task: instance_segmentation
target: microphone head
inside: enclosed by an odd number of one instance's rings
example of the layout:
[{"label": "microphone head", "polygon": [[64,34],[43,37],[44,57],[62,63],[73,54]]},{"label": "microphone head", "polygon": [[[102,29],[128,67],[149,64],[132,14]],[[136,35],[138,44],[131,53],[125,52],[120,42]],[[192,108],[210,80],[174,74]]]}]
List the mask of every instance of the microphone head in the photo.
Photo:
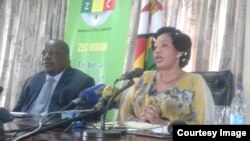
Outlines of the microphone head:
[{"label": "microphone head", "polygon": [[1,113],[0,117],[0,121],[3,122],[3,123],[12,121],[14,118],[15,117],[11,114],[10,113],[9,111],[4,108],[0,107],[0,113]]},{"label": "microphone head", "polygon": [[[111,97],[112,95],[112,94],[116,93],[119,89],[110,85],[108,86],[106,86],[103,90],[103,96],[101,97],[108,98],[106,97]],[[116,101],[118,101],[120,99],[119,96],[120,95],[118,95],[115,100]]]},{"label": "microphone head", "polygon": [[[133,72],[127,73],[129,78],[127,79],[131,79],[141,77],[143,73],[143,69],[139,68],[137,68],[132,71]],[[126,73],[125,74],[126,76]]]},{"label": "microphone head", "polygon": [[80,92],[79,97],[79,98],[80,99],[78,104],[81,108],[82,107],[89,109],[92,108],[98,101],[102,95],[103,90],[105,87],[105,85],[103,84],[99,84],[84,90]]},{"label": "microphone head", "polygon": [[[106,105],[110,99],[112,95],[116,93],[119,89],[110,85],[108,86],[106,86],[103,90],[103,94],[102,94],[103,96],[99,99],[97,104],[95,105],[93,109],[99,110],[105,106],[106,106]],[[121,97],[117,96],[114,101],[119,101],[120,98]]]},{"label": "microphone head", "polygon": [[115,81],[117,82],[121,80],[127,80],[125,79],[131,80],[135,78],[141,77],[143,73],[143,69],[139,68],[134,69],[133,71],[129,72],[127,72],[124,74],[118,79]]},{"label": "microphone head", "polygon": [[144,70],[140,68],[136,68],[133,72],[135,73],[133,73],[134,77],[141,77],[144,71],[142,71]]}]

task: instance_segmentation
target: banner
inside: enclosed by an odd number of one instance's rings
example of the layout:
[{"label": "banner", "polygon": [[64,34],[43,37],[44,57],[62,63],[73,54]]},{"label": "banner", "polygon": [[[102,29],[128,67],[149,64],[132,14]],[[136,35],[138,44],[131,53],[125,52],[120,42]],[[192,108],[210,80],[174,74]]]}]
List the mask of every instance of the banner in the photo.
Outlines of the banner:
[{"label": "banner", "polygon": [[163,15],[162,8],[163,10],[162,4],[162,0],[142,0],[141,10],[139,23],[138,32],[138,36],[136,41],[135,56],[134,68],[141,68],[145,70],[155,69],[155,63],[152,55],[153,55],[152,47],[154,43],[153,42],[153,34],[156,33],[159,28],[163,26]]},{"label": "banner", "polygon": [[127,46],[129,23],[131,11],[131,0],[69,0],[68,5],[67,17],[65,31],[65,41],[70,45],[71,66],[72,66],[90,75],[95,78],[96,84],[103,83],[107,84],[111,84],[122,74],[124,65],[125,55],[126,50]]}]

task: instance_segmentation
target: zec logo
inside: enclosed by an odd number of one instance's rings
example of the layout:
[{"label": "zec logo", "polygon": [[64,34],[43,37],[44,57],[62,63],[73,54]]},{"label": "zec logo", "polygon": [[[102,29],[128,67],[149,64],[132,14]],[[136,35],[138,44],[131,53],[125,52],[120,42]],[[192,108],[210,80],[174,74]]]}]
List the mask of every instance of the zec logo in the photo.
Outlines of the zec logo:
[{"label": "zec logo", "polygon": [[104,23],[110,16],[112,12],[115,8],[115,0],[82,0],[81,15],[83,19],[83,20],[87,25],[92,26],[98,26]]}]

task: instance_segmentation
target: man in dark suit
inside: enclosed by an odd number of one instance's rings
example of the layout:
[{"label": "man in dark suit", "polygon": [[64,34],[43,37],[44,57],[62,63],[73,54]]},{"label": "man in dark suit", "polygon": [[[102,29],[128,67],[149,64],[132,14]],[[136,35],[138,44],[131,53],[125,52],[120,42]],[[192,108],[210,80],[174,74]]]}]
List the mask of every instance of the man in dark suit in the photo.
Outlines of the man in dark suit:
[{"label": "man in dark suit", "polygon": [[[42,52],[42,64],[44,67],[44,71],[40,72],[37,74],[27,79],[24,85],[22,90],[18,101],[13,111],[20,112],[25,112],[37,115],[42,115],[51,112],[60,110],[69,104],[70,102],[78,97],[80,92],[85,89],[91,87],[95,85],[94,79],[88,75],[78,70],[71,67],[70,64],[69,49],[68,44],[61,40],[57,40],[53,39],[48,41],[44,46]],[[48,79],[53,79],[52,84],[49,84]],[[47,89],[48,85],[50,85],[50,90],[49,95]]]}]

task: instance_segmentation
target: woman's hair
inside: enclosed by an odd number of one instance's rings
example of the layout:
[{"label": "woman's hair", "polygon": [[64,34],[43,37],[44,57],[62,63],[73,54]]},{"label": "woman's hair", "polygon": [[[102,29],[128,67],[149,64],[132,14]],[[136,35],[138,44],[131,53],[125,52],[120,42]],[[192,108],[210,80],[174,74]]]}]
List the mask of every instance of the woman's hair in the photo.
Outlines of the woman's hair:
[{"label": "woman's hair", "polygon": [[190,59],[191,53],[191,49],[192,43],[190,38],[187,34],[183,33],[179,30],[173,27],[163,27],[159,29],[158,30],[156,34],[155,33],[155,38],[159,38],[157,37],[163,34],[168,34],[172,38],[173,44],[173,45],[177,51],[182,52],[183,52],[183,54],[180,58],[180,67],[185,67],[188,63]]}]

